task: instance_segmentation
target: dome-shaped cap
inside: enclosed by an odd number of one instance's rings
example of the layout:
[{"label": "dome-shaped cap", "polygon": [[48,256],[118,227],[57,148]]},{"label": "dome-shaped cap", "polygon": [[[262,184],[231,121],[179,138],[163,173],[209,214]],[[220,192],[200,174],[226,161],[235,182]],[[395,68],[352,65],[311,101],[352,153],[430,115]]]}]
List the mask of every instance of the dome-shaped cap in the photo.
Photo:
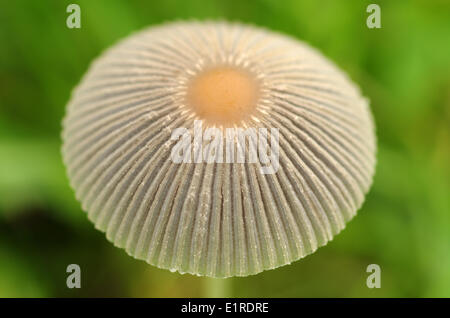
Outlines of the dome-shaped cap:
[{"label": "dome-shaped cap", "polygon": [[[131,255],[159,267],[181,272],[218,277],[245,276],[293,262],[313,252],[333,238],[355,214],[371,184],[374,171],[376,149],[373,123],[367,101],[348,77],[318,52],[303,42],[258,28],[237,24],[206,22],[185,22],[152,27],[129,37],[107,51],[94,62],[72,95],[63,124],[63,155],[71,184],[90,220],[117,246],[123,248]],[[257,160],[236,161],[236,155],[256,150]]]}]

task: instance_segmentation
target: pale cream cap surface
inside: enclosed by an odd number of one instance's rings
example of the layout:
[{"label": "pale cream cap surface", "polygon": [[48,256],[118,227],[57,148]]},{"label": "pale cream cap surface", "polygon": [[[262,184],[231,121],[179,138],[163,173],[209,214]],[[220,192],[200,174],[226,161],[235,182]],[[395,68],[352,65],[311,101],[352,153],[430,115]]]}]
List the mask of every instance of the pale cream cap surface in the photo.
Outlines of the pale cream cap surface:
[{"label": "pale cream cap surface", "polygon": [[[376,142],[373,122],[368,103],[354,83],[328,59],[305,43],[264,29],[238,24],[219,22],[177,22],[149,28],[132,35],[103,53],[92,65],[72,94],[63,124],[63,156],[70,182],[79,201],[96,228],[106,233],[108,239],[134,257],[156,266],[178,272],[217,277],[245,276],[281,266],[303,258],[329,242],[357,214],[371,185],[375,167]],[[203,119],[213,126],[275,128],[279,130],[279,170],[274,174],[260,174],[260,163],[175,163],[170,160],[171,151],[176,141],[170,139],[175,128],[184,127],[192,133],[195,120]]]}]

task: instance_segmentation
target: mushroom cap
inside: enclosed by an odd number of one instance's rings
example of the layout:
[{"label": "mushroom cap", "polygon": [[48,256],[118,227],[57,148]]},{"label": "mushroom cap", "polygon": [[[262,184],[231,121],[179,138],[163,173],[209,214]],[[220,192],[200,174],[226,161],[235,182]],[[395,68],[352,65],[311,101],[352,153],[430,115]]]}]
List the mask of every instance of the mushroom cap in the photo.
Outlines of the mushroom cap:
[{"label": "mushroom cap", "polygon": [[[245,276],[291,263],[311,253],[331,240],[358,211],[371,184],[375,166],[376,145],[373,121],[367,101],[347,76],[317,51],[301,41],[263,29],[235,23],[217,22],[177,22],[149,28],[132,35],[103,53],[92,65],[72,94],[63,123],[63,157],[71,185],[89,218],[115,245],[125,249],[128,254],[158,267],[180,272],[217,277]],[[173,131],[181,126],[192,134],[197,120],[202,120],[201,133],[212,126],[224,132],[226,127],[235,130],[251,128],[276,128],[279,134],[279,166],[275,173],[262,173],[263,163],[173,162],[171,155],[177,141],[172,138]],[[202,141],[204,151],[211,151],[210,141]]]}]

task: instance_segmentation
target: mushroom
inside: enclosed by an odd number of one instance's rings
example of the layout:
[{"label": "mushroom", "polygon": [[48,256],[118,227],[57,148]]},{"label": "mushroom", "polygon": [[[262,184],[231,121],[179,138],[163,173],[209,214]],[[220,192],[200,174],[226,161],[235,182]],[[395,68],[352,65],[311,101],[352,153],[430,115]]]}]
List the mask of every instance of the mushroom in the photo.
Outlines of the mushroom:
[{"label": "mushroom", "polygon": [[[63,123],[63,156],[70,182],[89,219],[117,246],[125,249],[128,254],[158,267],[180,272],[215,277],[246,276],[291,263],[312,253],[332,239],[356,213],[371,185],[374,172],[376,146],[373,121],[367,101],[347,76],[317,51],[301,41],[257,27],[225,22],[177,22],[149,28],[130,36],[108,50],[95,61],[72,94]],[[264,171],[268,161],[240,162],[216,159],[231,145],[244,152],[254,150],[255,144],[232,136],[227,138],[229,132],[240,132],[254,128],[262,131],[266,141],[277,142],[266,154],[278,152],[278,167],[271,172]],[[186,150],[180,163],[173,160],[174,145],[182,145],[178,150]],[[181,138],[190,143],[197,132],[204,138],[192,146],[180,143]],[[211,146],[214,134],[222,135],[223,140]],[[182,129],[183,135],[173,137],[176,129]],[[203,160],[202,154],[212,155],[213,160]],[[227,158],[235,159],[236,151]]]}]

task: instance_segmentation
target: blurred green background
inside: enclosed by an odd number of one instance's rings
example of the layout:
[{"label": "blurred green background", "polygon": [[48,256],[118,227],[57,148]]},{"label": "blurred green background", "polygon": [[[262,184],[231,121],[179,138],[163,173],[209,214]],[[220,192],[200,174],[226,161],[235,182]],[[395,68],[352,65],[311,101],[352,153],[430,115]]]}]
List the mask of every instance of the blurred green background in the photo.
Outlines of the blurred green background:
[{"label": "blurred green background", "polygon": [[[381,7],[382,29],[367,29],[366,24],[368,1],[233,0],[211,1],[121,1],[117,0],[63,1],[12,1],[0,0],[0,296],[36,297],[75,296],[202,297],[206,296],[269,297],[450,297],[450,1],[376,1]],[[161,270],[130,257],[123,251],[114,247],[87,219],[68,184],[60,154],[61,122],[70,93],[90,64],[104,49],[136,30],[166,21],[190,19],[220,18],[251,23],[293,35],[318,48],[351,76],[370,100],[377,127],[378,161],[374,183],[363,207],[342,233],[326,246],[294,264],[249,277],[217,281]],[[80,264],[82,273],[82,289],[66,288],[66,266],[72,263]],[[368,289],[366,267],[372,263],[380,264],[382,271],[381,289]],[[81,29],[68,29],[66,8],[71,2],[81,5]]]}]

